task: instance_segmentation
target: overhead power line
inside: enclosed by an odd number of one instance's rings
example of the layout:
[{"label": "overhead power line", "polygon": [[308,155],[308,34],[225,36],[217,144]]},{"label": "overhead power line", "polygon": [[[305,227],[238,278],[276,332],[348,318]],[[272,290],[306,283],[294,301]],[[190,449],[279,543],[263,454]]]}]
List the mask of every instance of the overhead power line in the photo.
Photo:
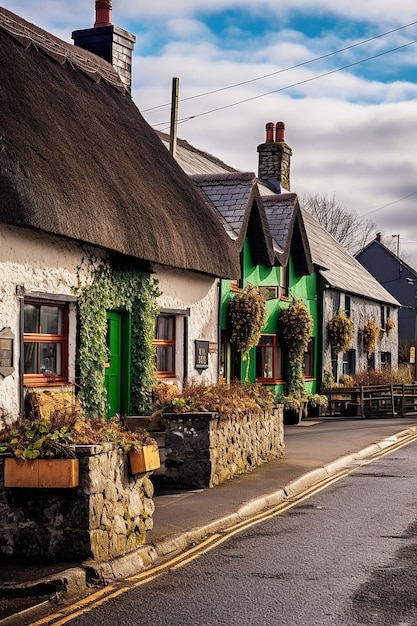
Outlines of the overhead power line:
[{"label": "overhead power line", "polygon": [[417,191],[414,192],[403,197],[399,199],[379,207],[372,210],[362,215],[364,217],[371,214],[375,212],[383,209],[409,198],[415,195],[417,195]]},{"label": "overhead power line", "polygon": [[[312,82],[324,77],[334,74],[341,71],[358,65],[410,46],[416,44],[417,40],[412,41],[402,45],[371,56],[366,58],[323,73],[286,86],[247,98],[236,102],[221,106],[193,115],[182,118],[178,120],[179,123],[183,123],[199,117],[230,108],[276,93],[288,90],[288,89]],[[162,126],[167,124],[167,122],[158,123],[153,126]]]},{"label": "overhead power line", "polygon": [[[187,97],[179,100],[179,102],[183,102],[217,93],[248,84],[269,78],[273,76],[293,70],[336,55],[343,52],[350,50],[391,34],[407,28],[416,25],[417,21],[410,23],[385,32],[332,52],[308,60],[258,77],[209,91]],[[165,104],[157,105],[143,110],[142,113],[147,112],[170,106],[170,102]],[[394,51],[411,44],[405,44],[405,46],[401,46],[385,52],[383,54]],[[356,63],[358,64],[377,57],[370,57]]]}]

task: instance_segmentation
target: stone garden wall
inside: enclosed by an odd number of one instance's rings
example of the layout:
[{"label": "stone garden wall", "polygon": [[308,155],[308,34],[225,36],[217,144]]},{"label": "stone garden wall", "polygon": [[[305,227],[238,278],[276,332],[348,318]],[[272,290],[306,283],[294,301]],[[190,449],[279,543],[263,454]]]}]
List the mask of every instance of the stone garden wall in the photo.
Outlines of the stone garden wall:
[{"label": "stone garden wall", "polygon": [[262,416],[249,414],[219,418],[217,413],[172,414],[165,416],[167,421],[165,443],[166,447],[165,468],[165,482],[170,485],[185,489],[192,488],[213,487],[235,476],[249,471],[255,467],[284,456],[285,449],[284,444],[283,413],[282,407],[269,412],[263,412]]},{"label": "stone garden wall", "polygon": [[134,550],[146,542],[146,531],[152,529],[154,508],[153,495],[153,486],[147,474],[130,475],[127,456],[113,447],[106,449],[101,446],[78,446],[76,451],[80,464],[79,471],[80,479],[79,486],[71,489],[47,489],[3,488],[3,464],[0,460],[0,555],[37,561],[70,560],[87,560],[106,561]]}]

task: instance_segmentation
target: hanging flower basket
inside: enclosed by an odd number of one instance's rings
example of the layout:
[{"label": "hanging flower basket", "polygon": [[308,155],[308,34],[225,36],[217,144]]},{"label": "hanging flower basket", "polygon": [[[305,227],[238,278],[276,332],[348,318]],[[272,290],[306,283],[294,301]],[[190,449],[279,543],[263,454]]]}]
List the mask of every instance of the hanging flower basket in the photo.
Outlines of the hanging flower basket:
[{"label": "hanging flower basket", "polygon": [[389,337],[389,336],[394,328],[395,328],[395,323],[391,318],[387,318],[385,322],[385,324],[386,336]]},{"label": "hanging flower basket", "polygon": [[259,293],[252,285],[248,285],[246,289],[234,296],[229,305],[229,319],[231,330],[231,341],[235,343],[237,350],[241,352],[246,352],[251,348],[257,345],[266,320],[266,307],[264,298]]},{"label": "hanging flower basket", "polygon": [[367,354],[369,359],[374,352],[379,334],[380,331],[378,326],[374,320],[368,320],[363,329],[363,340],[364,348]]},{"label": "hanging flower basket", "polygon": [[352,342],[353,330],[354,329],[352,320],[346,316],[344,312],[338,310],[338,313],[329,320],[327,324],[327,328],[329,341],[332,348],[335,353],[346,352],[349,348]]}]

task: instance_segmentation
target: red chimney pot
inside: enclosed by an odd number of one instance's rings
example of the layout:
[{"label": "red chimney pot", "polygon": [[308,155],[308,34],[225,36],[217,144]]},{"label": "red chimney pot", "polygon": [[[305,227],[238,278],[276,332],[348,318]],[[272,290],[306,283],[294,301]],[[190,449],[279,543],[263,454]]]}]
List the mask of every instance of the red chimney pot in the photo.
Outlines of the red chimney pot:
[{"label": "red chimney pot", "polygon": [[276,134],[275,141],[279,142],[283,142],[284,140],[285,126],[284,122],[280,121],[276,123]]},{"label": "red chimney pot", "polygon": [[112,8],[112,0],[96,0],[95,5],[96,16],[96,20],[94,24],[94,28],[108,26],[112,24],[111,18]]},{"label": "red chimney pot", "polygon": [[271,122],[270,122],[266,124],[266,142],[273,142],[274,140],[274,124]]}]

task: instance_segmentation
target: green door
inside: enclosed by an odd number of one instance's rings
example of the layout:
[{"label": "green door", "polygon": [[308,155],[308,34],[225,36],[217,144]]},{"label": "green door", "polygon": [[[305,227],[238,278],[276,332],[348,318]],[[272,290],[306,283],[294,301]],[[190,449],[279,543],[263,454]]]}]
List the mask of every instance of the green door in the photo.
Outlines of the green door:
[{"label": "green door", "polygon": [[123,370],[126,369],[126,358],[124,354],[123,339],[123,313],[120,311],[107,311],[107,343],[109,352],[108,361],[105,372],[105,386],[107,393],[108,408],[107,417],[109,418],[117,414],[121,414],[124,410],[123,377]]}]

